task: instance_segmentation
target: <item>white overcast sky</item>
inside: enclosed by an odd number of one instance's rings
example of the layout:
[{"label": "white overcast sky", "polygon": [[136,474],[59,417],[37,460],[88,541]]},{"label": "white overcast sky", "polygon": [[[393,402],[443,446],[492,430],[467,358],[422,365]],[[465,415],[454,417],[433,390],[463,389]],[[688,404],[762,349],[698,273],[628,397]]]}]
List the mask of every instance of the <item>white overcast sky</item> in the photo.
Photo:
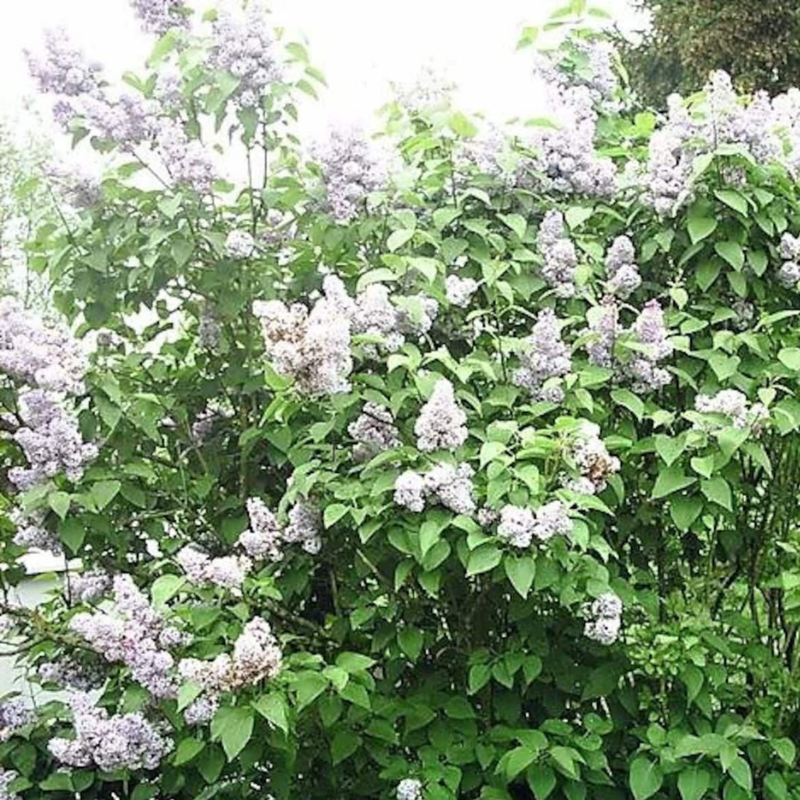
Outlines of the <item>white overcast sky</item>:
[{"label": "white overcast sky", "polygon": [[[498,119],[541,112],[540,90],[531,78],[527,52],[515,53],[515,45],[522,25],[540,24],[564,0],[496,0],[492,4],[471,0],[328,0],[271,0],[274,22],[307,39],[313,62],[325,72],[330,88],[321,95],[321,102],[304,110],[305,124],[316,132],[327,124],[353,121],[369,129],[373,113],[389,96],[388,81],[412,82],[422,67],[432,66],[459,86],[458,104],[467,111],[482,111]],[[152,44],[152,38],[140,33],[128,0],[21,0],[5,10],[4,23],[0,29],[0,114],[15,117],[27,97],[35,95],[26,67],[23,48],[39,49],[42,28],[63,24],[88,54],[102,62],[110,77],[129,69],[138,72]],[[600,4],[623,28],[636,24],[628,0],[601,0]],[[203,10],[212,4],[210,0],[192,0],[193,7]]]}]

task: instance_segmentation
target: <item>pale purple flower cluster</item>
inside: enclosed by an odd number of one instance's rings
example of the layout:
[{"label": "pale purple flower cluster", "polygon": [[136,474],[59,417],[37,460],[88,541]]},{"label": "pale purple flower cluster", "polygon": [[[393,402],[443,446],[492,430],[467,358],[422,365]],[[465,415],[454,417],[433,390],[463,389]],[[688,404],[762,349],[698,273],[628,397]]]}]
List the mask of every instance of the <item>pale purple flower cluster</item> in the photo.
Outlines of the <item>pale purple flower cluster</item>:
[{"label": "pale purple flower cluster", "polygon": [[320,169],[326,193],[327,207],[333,217],[340,222],[348,222],[355,217],[364,203],[367,195],[379,189],[385,181],[384,173],[370,151],[370,145],[361,134],[353,130],[341,130],[333,129],[329,134],[326,140],[317,144],[313,151],[313,157]]},{"label": "pale purple flower cluster", "polygon": [[251,3],[244,12],[228,6],[220,10],[213,25],[213,44],[208,62],[212,68],[226,71],[238,79],[239,84],[233,95],[234,100],[240,108],[255,108],[261,105],[262,98],[271,84],[281,80],[283,70],[276,54],[275,41],[267,24],[266,11],[260,3]]},{"label": "pale purple flower cluster", "polygon": [[201,312],[198,325],[198,339],[201,347],[206,350],[213,352],[217,351],[220,347],[222,336],[222,330],[213,306],[204,302]]},{"label": "pale purple flower cluster", "polygon": [[585,332],[591,335],[590,339],[587,344],[587,349],[590,363],[597,366],[608,368],[613,368],[615,364],[615,347],[616,343],[624,331],[619,321],[619,308],[613,298],[608,297],[597,307],[591,309],[587,315],[588,326]]},{"label": "pale purple flower cluster", "polygon": [[635,262],[635,250],[632,242],[629,237],[622,235],[614,239],[606,255],[605,264],[608,279],[606,287],[608,293],[625,300],[641,285],[642,281],[637,264]]},{"label": "pale purple flower cluster", "polygon": [[183,86],[183,79],[180,70],[175,66],[171,64],[166,64],[160,70],[157,76],[153,92],[154,97],[158,100],[162,107],[167,110],[172,111],[180,108],[184,101]]},{"label": "pale purple flower cluster", "polygon": [[192,441],[196,446],[202,446],[218,424],[232,417],[234,413],[232,409],[224,407],[218,402],[211,400],[202,411],[198,413],[192,422],[190,429],[190,433]]},{"label": "pale purple flower cluster", "polygon": [[174,120],[167,118],[163,118],[158,121],[155,133],[156,147],[174,185],[187,187],[200,194],[207,194],[211,192],[216,175],[214,165],[209,153],[200,141],[188,137],[182,125]]},{"label": "pale purple flower cluster", "polygon": [[589,619],[585,622],[584,633],[586,637],[607,646],[612,644],[618,639],[621,627],[622,601],[614,594],[609,592],[601,595],[594,600],[588,609]]},{"label": "pale purple flower cluster", "polygon": [[231,230],[228,235],[225,244],[225,253],[229,258],[238,260],[250,258],[255,253],[255,240],[248,230]]},{"label": "pale purple flower cluster", "polygon": [[620,462],[618,458],[610,455],[604,442],[600,437],[600,426],[584,420],[572,444],[570,455],[575,464],[580,475],[579,480],[567,482],[567,487],[582,494],[593,495],[604,490],[607,485],[608,478],[620,470]]},{"label": "pale purple flower cluster", "polygon": [[195,700],[184,709],[184,719],[187,725],[203,725],[209,723],[213,718],[219,707],[219,700],[217,696],[204,694]]},{"label": "pale purple flower cluster", "polygon": [[435,299],[421,294],[402,296],[396,298],[398,309],[398,328],[401,335],[414,336],[418,337],[430,331],[438,314],[439,306]]},{"label": "pale purple flower cluster", "polygon": [[232,590],[240,591],[243,583],[252,566],[250,559],[245,556],[232,556],[212,557],[194,545],[187,545],[179,551],[176,557],[176,561],[192,583],[201,586],[213,585]]},{"label": "pale purple flower cluster", "polygon": [[130,0],[131,5],[145,32],[153,33],[159,36],[174,28],[186,28],[188,24],[187,9],[182,0]]},{"label": "pale purple flower cluster", "polygon": [[17,528],[13,541],[18,546],[49,551],[55,554],[61,554],[63,550],[58,534],[45,527],[46,511],[38,510],[26,513],[19,509],[14,509],[10,515]]},{"label": "pale purple flower cluster", "polygon": [[47,323],[40,317],[24,308],[20,302],[10,297],[0,298],[0,370],[20,381],[47,390],[79,394],[83,392],[83,380],[89,365],[87,356],[80,343],[63,323]]},{"label": "pale purple flower cluster", "polygon": [[672,355],[674,348],[664,323],[663,311],[657,300],[652,300],[647,303],[634,322],[631,330],[634,340],[644,349],[637,352],[626,366],[626,373],[632,384],[633,391],[640,393],[655,391],[671,382],[671,374],[657,364]]},{"label": "pale purple flower cluster", "polygon": [[399,782],[396,789],[396,800],[423,800],[422,785],[419,780],[411,778],[406,778]]},{"label": "pale purple flower cluster", "polygon": [[75,731],[75,739],[69,739],[57,737],[50,740],[48,747],[53,756],[59,761],[70,766],[79,767],[98,766],[102,771],[156,769],[172,747],[172,741],[166,737],[139,712],[110,716],[106,709],[96,707],[88,695],[76,693],[70,699]]},{"label": "pale purple flower cluster", "polygon": [[41,57],[27,53],[30,74],[37,81],[40,92],[73,97],[97,94],[100,88],[102,67],[97,63],[88,61],[82,51],[71,42],[65,30],[61,28],[45,30],[45,53]]},{"label": "pale purple flower cluster", "polygon": [[565,298],[572,297],[575,293],[575,273],[578,263],[577,253],[574,245],[565,234],[565,224],[563,215],[559,211],[551,210],[545,214],[537,235],[537,246],[543,257],[542,275],[547,284],[553,288],[556,295]]},{"label": "pale purple flower cluster", "polygon": [[356,420],[348,426],[348,433],[358,442],[353,449],[353,456],[356,461],[364,461],[372,458],[382,452],[395,448],[399,446],[398,431],[391,413],[389,410],[373,402],[367,402]]},{"label": "pale purple flower cluster", "polygon": [[101,686],[105,678],[100,669],[88,665],[86,661],[79,661],[73,658],[63,658],[59,660],[42,663],[37,668],[38,679],[43,683],[48,683],[78,691],[90,691]]},{"label": "pale purple flower cluster", "polygon": [[25,703],[21,698],[13,698],[0,703],[0,743],[5,742],[23,728],[33,723],[35,719],[35,714]]},{"label": "pale purple flower cluster", "polygon": [[322,547],[320,514],[318,508],[309,502],[302,499],[295,503],[288,513],[288,525],[282,526],[275,515],[261,499],[253,497],[248,499],[246,504],[250,527],[240,535],[238,543],[252,559],[279,562],[284,556],[283,548],[284,544],[299,544],[304,551],[312,555],[318,553]]},{"label": "pale purple flower cluster", "polygon": [[112,580],[109,574],[100,570],[91,570],[79,574],[72,577],[70,583],[71,594],[74,601],[78,603],[91,603],[101,598],[112,590]]},{"label": "pale purple flower cluster", "polygon": [[478,282],[472,278],[463,278],[452,274],[447,276],[445,283],[446,296],[448,301],[453,305],[463,308],[468,306],[473,295],[478,288]]},{"label": "pale purple flower cluster", "polygon": [[560,403],[564,398],[561,378],[571,370],[571,357],[569,347],[562,341],[559,321],[552,309],[543,309],[539,314],[529,337],[525,340],[524,348],[520,354],[520,367],[514,372],[513,381],[517,385],[525,388],[538,400]]},{"label": "pale purple flower cluster", "polygon": [[453,155],[456,183],[463,186],[467,181],[463,173],[473,170],[480,174],[499,180],[510,187],[517,177],[515,173],[519,159],[513,151],[507,138],[501,130],[490,123],[487,128],[474,137],[462,142]]},{"label": "pale purple flower cluster", "polygon": [[444,378],[439,378],[428,401],[423,406],[413,428],[417,439],[417,447],[424,452],[432,452],[440,449],[455,450],[467,441],[468,435],[466,414],[457,402],[452,382]]},{"label": "pale purple flower cluster", "polygon": [[9,788],[10,784],[19,776],[15,771],[5,769],[0,766],[0,800],[20,800],[20,796],[16,793],[12,793]]},{"label": "pale purple flower cluster", "polygon": [[751,405],[747,397],[741,391],[730,389],[723,389],[713,395],[698,394],[695,399],[695,410],[701,413],[710,414],[717,414],[729,417],[733,427],[740,429],[750,428],[759,433],[764,423],[769,417],[769,411],[762,403],[755,403]]},{"label": "pale purple flower cluster", "polygon": [[78,111],[90,132],[100,138],[116,144],[121,150],[132,151],[137,146],[152,139],[157,129],[160,108],[156,101],[145,98],[141,95],[126,91],[111,93],[107,91],[97,97],[83,97],[79,105]]},{"label": "pale purple flower cluster", "polygon": [[75,417],[64,407],[64,394],[36,389],[21,391],[19,397],[21,419],[24,424],[14,434],[14,439],[21,447],[29,464],[28,468],[16,467],[9,471],[9,478],[21,491],[40,485],[60,472],[64,472],[71,481],[81,480],[86,464],[96,458],[98,451],[96,445],[84,443]]},{"label": "pale purple flower cluster", "polygon": [[500,509],[497,535],[513,546],[520,548],[529,548],[534,540],[546,541],[558,534],[568,534],[572,529],[572,523],[566,506],[560,500],[555,500],[541,506],[534,511],[527,507],[522,507],[509,504]]},{"label": "pale purple flower cluster", "polygon": [[296,303],[288,307],[278,300],[253,302],[253,312],[260,321],[267,354],[279,374],[293,377],[300,392],[312,395],[326,395],[350,390],[348,378],[353,365],[350,349],[351,337],[351,322],[332,302],[324,298],[316,302],[310,313],[305,306]]},{"label": "pale purple flower cluster", "polygon": [[158,698],[173,697],[177,687],[172,671],[175,661],[167,649],[183,643],[183,633],[166,625],[161,615],[152,607],[128,574],[116,575],[113,580],[114,602],[111,610],[77,614],[70,622],[70,628],[84,638],[90,647],[110,662],[120,662],[128,666],[134,679]]},{"label": "pale purple flower cluster", "polygon": [[475,511],[472,480],[474,471],[468,463],[462,462],[457,465],[438,463],[431,470],[424,474],[411,471],[404,472],[396,479],[394,489],[394,503],[416,513],[423,511],[427,500],[437,503],[457,514],[470,515]]},{"label": "pale purple flower cluster", "polygon": [[221,692],[234,691],[243,687],[253,685],[265,679],[272,679],[279,673],[282,665],[282,654],[269,623],[260,617],[256,617],[244,625],[242,632],[235,642],[232,654],[222,653],[209,662],[193,658],[182,659],[179,664],[179,671],[182,678],[203,688],[209,697],[214,698]]},{"label": "pale purple flower cluster", "polygon": [[79,210],[91,209],[98,204],[101,198],[101,187],[98,179],[80,166],[67,168],[62,165],[52,164],[45,166],[45,173],[61,196],[65,199],[68,204]]},{"label": "pale purple flower cluster", "polygon": [[783,262],[776,276],[779,283],[787,288],[797,288],[797,285],[800,280],[800,237],[796,237],[786,231],[781,238],[779,248],[779,253]]}]

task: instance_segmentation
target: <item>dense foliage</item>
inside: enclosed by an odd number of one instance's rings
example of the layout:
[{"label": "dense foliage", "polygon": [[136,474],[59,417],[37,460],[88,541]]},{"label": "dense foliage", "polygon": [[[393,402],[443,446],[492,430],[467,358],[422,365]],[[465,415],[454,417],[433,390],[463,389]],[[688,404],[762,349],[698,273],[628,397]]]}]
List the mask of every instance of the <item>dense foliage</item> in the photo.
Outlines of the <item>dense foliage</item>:
[{"label": "dense foliage", "polygon": [[736,0],[637,0],[638,9],[647,13],[648,23],[641,40],[632,45],[625,42],[625,60],[634,88],[645,102],[659,108],[664,106],[669,95],[674,92],[689,93],[700,90],[711,70],[725,70],[733,76],[737,87],[745,91],[765,90],[774,95],[800,84],[800,49],[797,44],[800,33],[800,7],[792,0],[766,0],[758,3]]},{"label": "dense foliage", "polygon": [[[800,794],[797,774],[800,583],[796,479],[800,449],[800,218],[796,177],[800,107],[794,94],[744,103],[720,73],[690,105],[674,101],[667,119],[632,109],[609,46],[573,24],[558,49],[535,58],[551,94],[553,117],[501,130],[468,116],[433,94],[387,106],[384,135],[376,142],[344,130],[305,150],[295,136],[296,96],[324,83],[300,45],[279,40],[260,11],[211,13],[202,24],[175,0],[137,0],[137,11],[159,38],[146,72],[116,89],[58,32],[31,67],[74,139],[109,155],[102,183],[60,181],[80,210],[42,228],[28,245],[31,262],[55,284],[54,305],[72,325],[40,318],[9,297],[0,302],[3,473],[8,494],[2,528],[3,637],[40,693],[0,703],[0,797],[169,797],[450,798],[783,798]],[[28,547],[48,548],[76,561],[57,592],[33,610],[13,602]]]}]

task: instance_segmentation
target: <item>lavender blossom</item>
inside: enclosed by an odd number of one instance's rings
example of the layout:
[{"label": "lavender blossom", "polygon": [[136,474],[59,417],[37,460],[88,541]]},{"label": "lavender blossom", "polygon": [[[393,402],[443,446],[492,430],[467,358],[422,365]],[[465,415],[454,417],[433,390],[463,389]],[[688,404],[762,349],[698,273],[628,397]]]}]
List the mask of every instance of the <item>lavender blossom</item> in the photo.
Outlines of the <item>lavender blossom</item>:
[{"label": "lavender blossom", "polygon": [[537,245],[544,259],[542,274],[547,284],[552,287],[558,297],[572,297],[575,292],[575,273],[577,266],[577,255],[574,245],[565,235],[564,217],[560,212],[551,210],[547,212],[540,226],[537,236]]},{"label": "lavender blossom", "polygon": [[225,244],[225,252],[228,257],[237,260],[251,258],[255,251],[255,241],[252,235],[246,230],[232,230],[228,235]]},{"label": "lavender blossom", "polygon": [[71,594],[74,601],[80,603],[90,603],[99,599],[109,592],[112,587],[112,577],[105,572],[96,570],[85,572],[72,577],[70,583]]},{"label": "lavender blossom", "polygon": [[226,556],[213,558],[193,545],[187,545],[177,554],[176,559],[179,565],[191,582],[199,586],[214,585],[231,590],[240,591],[244,581],[252,566],[250,559],[244,556]]},{"label": "lavender blossom", "polygon": [[728,417],[734,428],[741,429],[751,429],[758,434],[761,430],[764,423],[769,417],[769,410],[761,403],[751,404],[743,393],[732,389],[724,389],[713,395],[698,394],[695,399],[695,408],[698,412],[706,414],[717,414]]},{"label": "lavender blossom", "polygon": [[578,432],[572,445],[570,454],[576,465],[581,478],[580,482],[568,484],[568,488],[583,494],[595,494],[602,491],[606,488],[608,478],[619,471],[621,465],[619,459],[609,454],[605,444],[600,437],[600,427],[593,423],[584,422]]},{"label": "lavender blossom", "polygon": [[20,509],[13,509],[11,517],[17,528],[13,541],[18,546],[48,551],[57,555],[63,554],[63,549],[58,534],[48,529],[45,525],[46,512],[39,510],[24,514]]},{"label": "lavender blossom", "polygon": [[465,309],[469,304],[472,296],[478,288],[478,282],[471,278],[462,278],[456,275],[449,275],[445,280],[446,295],[449,302],[454,305]]},{"label": "lavender blossom", "polygon": [[300,544],[303,550],[310,554],[317,554],[323,545],[320,534],[321,526],[321,518],[319,510],[316,506],[305,500],[298,500],[288,513],[289,522],[283,532],[284,542]]},{"label": "lavender blossom", "polygon": [[27,53],[29,72],[37,82],[41,92],[72,97],[95,94],[99,91],[102,68],[98,63],[88,61],[82,51],[71,43],[66,32],[63,28],[45,30],[45,52],[43,56],[37,56]]},{"label": "lavender blossom", "polygon": [[211,693],[210,695],[203,695],[192,702],[183,712],[185,721],[187,725],[203,725],[209,723],[214,716],[219,706],[219,698]]},{"label": "lavender blossom", "polygon": [[356,461],[364,461],[372,458],[382,452],[398,447],[400,443],[397,429],[390,411],[372,402],[366,402],[358,418],[348,426],[348,432],[357,442],[353,450],[353,456]]},{"label": "lavender blossom", "polygon": [[420,781],[412,778],[406,778],[399,783],[396,789],[396,800],[423,800],[422,785]]},{"label": "lavender blossom", "polygon": [[180,123],[168,118],[163,118],[158,121],[155,132],[157,150],[163,161],[174,185],[186,187],[202,195],[211,193],[216,176],[215,169],[210,155],[199,140],[189,139]]},{"label": "lavender blossom", "polygon": [[152,33],[161,36],[171,29],[188,27],[188,18],[186,14],[187,8],[181,0],[130,0],[131,5],[145,32]]},{"label": "lavender blossom", "polygon": [[275,562],[280,561],[283,557],[283,531],[276,517],[261,499],[253,497],[247,500],[246,505],[250,527],[240,535],[238,543],[251,558],[258,560],[266,559]]},{"label": "lavender blossom", "polygon": [[16,793],[12,793],[9,788],[10,784],[19,776],[15,771],[0,768],[0,800],[20,800],[20,796]]},{"label": "lavender blossom", "polygon": [[560,379],[571,371],[571,358],[568,346],[562,341],[559,322],[554,312],[550,309],[543,309],[539,314],[530,335],[525,342],[525,348],[520,355],[520,366],[513,375],[514,383],[527,389],[535,399],[561,403],[564,397]]},{"label": "lavender blossom", "polygon": [[636,319],[631,330],[635,340],[645,351],[638,352],[625,369],[633,384],[633,391],[643,393],[656,390],[668,384],[671,380],[670,372],[656,365],[661,361],[671,356],[674,348],[668,337],[668,332],[664,323],[663,312],[657,300],[651,300],[645,306]]},{"label": "lavender blossom", "polygon": [[33,711],[25,705],[24,701],[20,698],[14,698],[0,702],[0,743],[5,742],[21,730],[35,721],[35,715]]},{"label": "lavender blossom", "polygon": [[101,139],[112,142],[123,151],[132,151],[139,145],[152,139],[157,129],[157,117],[160,110],[157,102],[127,91],[112,94],[105,90],[99,97],[82,97],[79,110],[90,132]]},{"label": "lavender blossom", "polygon": [[635,250],[629,236],[618,236],[614,240],[606,255],[605,264],[608,277],[607,290],[609,294],[626,300],[643,283],[638,268],[635,262]]},{"label": "lavender blossom", "polygon": [[425,504],[426,486],[424,478],[419,474],[413,471],[406,471],[396,478],[394,489],[394,503],[415,513],[419,513],[424,510]]}]

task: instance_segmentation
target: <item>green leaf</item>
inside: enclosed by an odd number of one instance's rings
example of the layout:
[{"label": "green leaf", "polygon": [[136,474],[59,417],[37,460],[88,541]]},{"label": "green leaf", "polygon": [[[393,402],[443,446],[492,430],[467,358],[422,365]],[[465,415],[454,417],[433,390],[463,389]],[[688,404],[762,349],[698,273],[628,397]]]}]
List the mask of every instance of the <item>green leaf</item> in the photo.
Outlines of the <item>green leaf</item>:
[{"label": "green leaf", "polygon": [[475,694],[487,684],[491,677],[491,668],[489,664],[476,664],[471,667],[468,676],[468,690],[470,694]]},{"label": "green leaf", "polygon": [[366,671],[375,665],[376,661],[371,657],[356,653],[350,652],[342,652],[337,657],[336,664],[349,673],[353,674]]},{"label": "green leaf", "polygon": [[701,481],[701,490],[707,499],[725,508],[730,511],[733,511],[731,490],[726,480],[720,476],[707,480]]},{"label": "green leaf", "polygon": [[412,627],[405,627],[397,632],[397,637],[398,643],[401,649],[412,661],[416,661],[422,651],[423,643],[423,634],[419,629]]},{"label": "green leaf", "polygon": [[707,217],[695,216],[689,218],[687,227],[692,244],[695,244],[705,239],[713,233],[716,229],[718,224],[716,219]]},{"label": "green leaf", "polygon": [[501,768],[508,782],[513,781],[517,776],[531,765],[537,758],[538,752],[525,746],[520,746],[515,748],[506,754],[498,765],[498,772]]},{"label": "green leaf", "polygon": [[404,245],[413,238],[415,231],[412,229],[402,229],[392,232],[389,236],[386,243],[387,248],[390,252],[394,252]]},{"label": "green leaf", "polygon": [[748,792],[752,792],[752,774],[750,766],[741,756],[737,756],[730,765],[727,771],[738,786]]},{"label": "green leaf", "polygon": [[331,746],[332,763],[336,765],[347,759],[360,747],[362,742],[361,737],[352,731],[348,730],[341,730],[334,736]]},{"label": "green leaf", "polygon": [[721,264],[716,258],[702,263],[698,266],[695,272],[695,278],[698,286],[702,291],[706,291],[717,279],[721,271]]},{"label": "green leaf", "polygon": [[535,576],[535,560],[532,556],[514,557],[510,555],[506,555],[504,559],[504,566],[506,574],[517,592],[524,598],[527,598]]},{"label": "green leaf", "polygon": [[729,189],[722,189],[715,191],[715,196],[724,203],[742,215],[746,216],[748,211],[747,201],[743,195],[737,191]]},{"label": "green leaf", "polygon": [[466,698],[456,696],[448,700],[444,708],[446,716],[452,719],[461,720],[474,719],[476,715],[472,706]]},{"label": "green leaf", "polygon": [[645,409],[643,401],[638,396],[628,389],[616,389],[611,392],[611,397],[615,402],[631,411],[638,420],[642,419]]},{"label": "green leaf", "polygon": [[502,558],[502,551],[495,545],[491,543],[487,543],[480,546],[470,552],[467,567],[466,574],[468,577],[483,573],[491,570],[499,564]]},{"label": "green leaf", "polygon": [[652,494],[653,499],[662,498],[691,485],[696,481],[696,479],[685,475],[682,469],[679,465],[674,465],[660,470],[656,479]]},{"label": "green leaf", "polygon": [[703,507],[703,500],[695,496],[678,496],[670,499],[670,514],[678,529],[682,531],[687,531],[699,516]]},{"label": "green leaf", "polygon": [[177,766],[187,763],[200,753],[204,749],[205,745],[203,741],[192,738],[188,738],[180,741],[176,749],[175,755],[172,763]]},{"label": "green leaf", "polygon": [[716,242],[714,251],[736,270],[739,271],[744,267],[745,256],[741,245],[734,241]]},{"label": "green leaf", "polygon": [[594,212],[593,207],[579,206],[571,206],[565,213],[565,220],[570,229],[574,230],[578,228],[591,217]]},{"label": "green leaf", "polygon": [[690,767],[685,769],[678,775],[678,786],[682,800],[700,800],[709,788],[710,782],[710,776],[708,772],[701,767]]},{"label": "green leaf", "polygon": [[249,741],[252,735],[254,723],[254,713],[252,708],[248,706],[241,706],[237,707],[223,707],[218,710],[211,722],[211,734],[214,740],[220,740],[229,762],[231,761],[242,751]]},{"label": "green leaf", "polygon": [[339,520],[349,513],[349,508],[342,504],[335,503],[325,507],[323,515],[324,526],[326,529],[331,527]]},{"label": "green leaf", "polygon": [[300,674],[295,682],[294,686],[297,698],[297,708],[300,710],[310,704],[321,694],[326,690],[329,685],[327,679],[318,673],[311,671],[307,671]]},{"label": "green leaf", "polygon": [[441,231],[461,215],[461,210],[454,208],[444,207],[446,208],[439,208],[434,211],[432,216],[435,227]]},{"label": "green leaf", "polygon": [[789,738],[779,738],[771,741],[771,744],[776,753],[787,765],[792,766],[794,763],[796,756],[796,749],[794,744]]},{"label": "green leaf", "polygon": [[259,697],[252,704],[256,711],[276,727],[288,735],[289,731],[287,708],[284,698],[280,694],[274,693]]},{"label": "green leaf", "polygon": [[669,466],[673,464],[680,456],[684,451],[687,445],[686,436],[673,437],[661,434],[655,437],[655,447],[656,451],[665,463]]},{"label": "green leaf", "polygon": [[521,241],[524,237],[527,226],[526,220],[520,214],[507,214],[509,215],[500,214],[499,217],[518,237]]},{"label": "green leaf", "polygon": [[151,588],[151,595],[154,605],[159,608],[163,608],[167,603],[185,584],[185,579],[177,575],[167,574],[159,577],[155,580]]},{"label": "green leaf", "polygon": [[90,491],[90,494],[98,510],[102,510],[112,502],[120,490],[121,486],[121,482],[116,480],[104,481],[94,483]]},{"label": "green leaf", "polygon": [[48,496],[48,503],[51,509],[63,520],[66,518],[71,502],[71,496],[64,492],[56,491],[58,492],[51,492]]},{"label": "green leaf", "polygon": [[660,789],[663,782],[663,775],[658,764],[649,760],[645,755],[639,755],[633,761],[630,767],[629,784],[635,800],[645,800],[653,795]]},{"label": "green leaf", "polygon": [[526,774],[527,782],[534,795],[537,800],[545,800],[549,797],[556,785],[556,777],[552,768],[548,765],[539,763],[530,767]]},{"label": "green leaf", "polygon": [[786,783],[782,775],[776,772],[770,772],[764,779],[764,787],[766,800],[785,800],[789,797]]},{"label": "green leaf", "polygon": [[787,347],[780,350],[778,354],[778,359],[788,368],[794,371],[800,371],[800,348],[794,347]]}]

